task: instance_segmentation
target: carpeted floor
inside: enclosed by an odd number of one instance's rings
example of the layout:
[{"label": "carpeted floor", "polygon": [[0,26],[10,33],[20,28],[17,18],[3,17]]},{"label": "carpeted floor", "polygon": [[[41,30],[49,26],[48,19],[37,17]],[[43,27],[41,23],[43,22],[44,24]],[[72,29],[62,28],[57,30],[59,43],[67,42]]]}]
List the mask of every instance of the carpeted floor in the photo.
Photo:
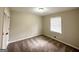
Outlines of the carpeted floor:
[{"label": "carpeted floor", "polygon": [[12,43],[9,44],[7,48],[8,52],[75,52],[79,51],[79,50],[77,50],[71,47],[57,41],[48,37],[44,36],[39,36],[35,37],[27,39],[20,41]]}]

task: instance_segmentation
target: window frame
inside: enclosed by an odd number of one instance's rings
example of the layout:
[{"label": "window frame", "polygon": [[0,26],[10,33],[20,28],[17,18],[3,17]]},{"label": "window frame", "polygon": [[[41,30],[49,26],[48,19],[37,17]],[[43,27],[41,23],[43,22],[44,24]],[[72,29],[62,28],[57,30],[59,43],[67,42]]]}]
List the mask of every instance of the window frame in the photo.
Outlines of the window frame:
[{"label": "window frame", "polygon": [[[51,17],[50,20],[50,31],[53,32],[59,33],[62,34],[62,20],[61,16],[54,16],[56,17]],[[58,25],[60,27],[58,31],[55,31],[58,29],[55,29],[56,27],[55,26],[57,26],[57,24],[51,24],[54,22],[52,22],[54,18],[61,18],[59,19],[60,23],[59,24],[61,25]],[[53,27],[53,25],[54,26],[54,30]],[[56,19],[56,21],[57,21],[57,20]]]}]

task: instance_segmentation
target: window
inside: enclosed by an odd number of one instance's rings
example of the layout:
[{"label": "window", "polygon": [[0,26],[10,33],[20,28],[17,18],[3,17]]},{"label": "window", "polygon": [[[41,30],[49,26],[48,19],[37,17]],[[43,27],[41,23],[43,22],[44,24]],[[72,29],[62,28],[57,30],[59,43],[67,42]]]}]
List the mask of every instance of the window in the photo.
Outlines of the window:
[{"label": "window", "polygon": [[54,32],[61,33],[62,33],[61,28],[61,17],[59,16],[57,17],[52,17],[50,21],[50,30]]}]

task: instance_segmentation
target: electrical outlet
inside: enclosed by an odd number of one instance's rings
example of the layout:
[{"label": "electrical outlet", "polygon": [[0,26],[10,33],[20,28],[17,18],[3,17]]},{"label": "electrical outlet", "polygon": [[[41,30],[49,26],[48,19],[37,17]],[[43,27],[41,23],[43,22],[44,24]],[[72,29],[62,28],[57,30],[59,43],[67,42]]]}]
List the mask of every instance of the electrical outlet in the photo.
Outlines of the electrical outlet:
[{"label": "electrical outlet", "polygon": [[53,37],[56,38],[56,36]]}]

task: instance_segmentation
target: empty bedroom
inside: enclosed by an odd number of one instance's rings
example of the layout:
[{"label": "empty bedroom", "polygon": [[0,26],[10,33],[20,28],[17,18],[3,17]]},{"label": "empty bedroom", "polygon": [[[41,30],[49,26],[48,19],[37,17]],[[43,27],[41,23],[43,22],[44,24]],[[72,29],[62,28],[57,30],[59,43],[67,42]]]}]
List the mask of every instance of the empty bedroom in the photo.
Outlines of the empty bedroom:
[{"label": "empty bedroom", "polygon": [[41,7],[0,7],[0,51],[3,52],[79,52],[79,8],[75,7],[43,7],[45,8]]}]

